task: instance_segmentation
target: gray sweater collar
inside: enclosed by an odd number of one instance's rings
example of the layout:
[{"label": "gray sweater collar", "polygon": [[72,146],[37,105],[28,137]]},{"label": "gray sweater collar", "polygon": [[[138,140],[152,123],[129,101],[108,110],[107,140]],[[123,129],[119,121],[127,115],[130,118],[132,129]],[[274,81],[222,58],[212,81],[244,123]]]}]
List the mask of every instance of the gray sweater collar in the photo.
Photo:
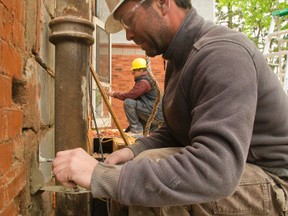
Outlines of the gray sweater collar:
[{"label": "gray sweater collar", "polygon": [[197,40],[197,37],[201,29],[205,22],[203,18],[200,16],[198,14],[194,8],[192,8],[185,18],[178,31],[174,37],[168,49],[164,55],[163,56],[164,59],[168,60],[172,63],[173,67],[180,68],[182,67],[189,55],[194,44]]}]

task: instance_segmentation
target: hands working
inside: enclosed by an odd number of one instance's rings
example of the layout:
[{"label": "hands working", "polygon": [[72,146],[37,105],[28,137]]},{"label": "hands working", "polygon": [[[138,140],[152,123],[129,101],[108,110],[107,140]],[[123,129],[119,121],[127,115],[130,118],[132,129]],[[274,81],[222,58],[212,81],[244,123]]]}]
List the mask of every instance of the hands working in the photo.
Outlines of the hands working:
[{"label": "hands working", "polygon": [[[62,185],[70,188],[78,185],[82,187],[87,189],[91,189],[91,179],[95,166],[99,163],[96,159],[89,155],[86,151],[81,148],[78,148],[70,150],[62,151],[58,152],[55,159],[54,159],[52,164],[53,168],[53,172],[56,178]],[[121,164],[133,159],[134,155],[131,149],[125,148],[114,152],[108,156],[104,163],[111,165]]]},{"label": "hands working", "polygon": [[111,91],[107,92],[107,94],[108,96],[113,97],[113,96],[115,92],[116,91]]},{"label": "hands working", "polygon": [[99,162],[94,158],[81,148],[77,148],[71,150],[61,151],[57,153],[56,157],[53,161],[52,165],[55,176],[58,181],[64,186],[69,187],[73,187],[77,185],[87,189],[91,189],[91,179],[93,171],[95,167]]},{"label": "hands working", "polygon": [[108,156],[104,162],[106,164],[111,165],[122,164],[128,161],[133,159],[134,158],[134,154],[130,148],[123,148],[123,149],[116,151],[112,153]]}]

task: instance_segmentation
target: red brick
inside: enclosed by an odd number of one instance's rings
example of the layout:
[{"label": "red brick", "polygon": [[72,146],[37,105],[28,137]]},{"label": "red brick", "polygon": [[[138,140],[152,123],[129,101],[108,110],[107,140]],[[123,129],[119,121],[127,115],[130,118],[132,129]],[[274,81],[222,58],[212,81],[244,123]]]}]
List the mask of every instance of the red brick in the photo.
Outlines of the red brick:
[{"label": "red brick", "polygon": [[0,143],[4,142],[7,138],[7,115],[5,111],[3,111],[5,110],[0,108]]},{"label": "red brick", "polygon": [[14,1],[12,0],[1,0],[1,1],[6,8],[10,11],[12,11],[14,7]]},{"label": "red brick", "polygon": [[0,161],[0,176],[4,176],[2,175],[7,172],[11,167],[12,165],[13,151],[13,145],[10,143],[6,143],[8,144],[0,144],[0,150],[1,154]]},{"label": "red brick", "polygon": [[[24,168],[24,164],[23,164],[19,162],[15,162],[12,166],[10,170],[3,175],[0,179],[0,185],[2,185],[8,187],[19,175],[23,175],[25,169]],[[24,182],[26,182],[25,176],[22,180]],[[6,190],[9,191],[9,189]]]},{"label": "red brick", "polygon": [[1,209],[2,211],[3,209],[8,202],[7,197],[7,192],[6,188],[3,187],[3,184],[2,187],[0,189],[0,195],[1,193],[0,200],[0,211],[1,213]]},{"label": "red brick", "polygon": [[9,41],[11,36],[12,30],[13,17],[10,11],[9,11],[4,7],[1,4],[1,10],[0,8],[2,19],[0,20],[1,24],[0,38],[2,38],[7,42]]},{"label": "red brick", "polygon": [[19,168],[16,170],[14,171],[16,172],[15,174],[17,175],[9,185],[8,188],[8,198],[9,200],[13,200],[23,189],[26,184],[25,170],[24,169],[22,164],[18,163]]},{"label": "red brick", "polygon": [[0,30],[1,28],[0,35],[0,39],[4,37],[2,37],[4,26],[3,28],[4,16],[4,10],[6,10],[2,4],[0,4]]},{"label": "red brick", "polygon": [[0,108],[5,107],[3,106],[10,107],[12,103],[12,82],[11,78],[8,77],[1,74],[0,75],[0,87],[1,85],[0,94]]},{"label": "red brick", "polygon": [[0,215],[3,216],[16,216],[18,212],[18,207],[14,205],[14,202],[12,202],[2,211],[4,212],[0,212]]},{"label": "red brick", "polygon": [[[2,52],[3,48],[3,41],[0,36],[0,73],[4,73],[3,70],[3,60],[2,56],[4,55],[2,55],[3,51]],[[0,22],[1,24],[1,20]],[[1,25],[0,27],[1,29]]]},{"label": "red brick", "polygon": [[22,130],[23,118],[23,112],[20,110],[8,110],[7,113],[7,117],[8,121],[7,126],[8,124],[8,138],[10,139],[15,137],[21,135]]},{"label": "red brick", "polygon": [[14,11],[15,11],[14,15],[15,19],[21,23],[21,24],[25,24],[25,18],[24,14],[25,8],[24,9],[25,5],[23,0],[14,0]]},{"label": "red brick", "polygon": [[22,24],[17,20],[14,20],[12,28],[12,41],[15,47],[19,48],[22,51],[24,47],[24,28]]},{"label": "red brick", "polygon": [[17,51],[16,49],[11,46],[11,45],[4,42],[3,44],[2,42],[3,48],[0,58],[4,59],[3,60],[2,65],[3,63],[3,67],[4,73],[11,75],[12,77],[15,76],[15,78],[20,79],[22,78],[22,68],[23,64],[21,56]]},{"label": "red brick", "polygon": [[2,44],[2,52],[0,57],[3,61],[3,66],[2,64],[3,69],[6,74],[10,74],[12,70],[12,66],[14,62],[12,56],[12,52],[13,52],[12,48],[8,43],[4,41]]},{"label": "red brick", "polygon": [[22,136],[21,136],[19,137],[18,137],[14,139],[13,140],[13,154],[14,160],[24,161],[24,146]]}]

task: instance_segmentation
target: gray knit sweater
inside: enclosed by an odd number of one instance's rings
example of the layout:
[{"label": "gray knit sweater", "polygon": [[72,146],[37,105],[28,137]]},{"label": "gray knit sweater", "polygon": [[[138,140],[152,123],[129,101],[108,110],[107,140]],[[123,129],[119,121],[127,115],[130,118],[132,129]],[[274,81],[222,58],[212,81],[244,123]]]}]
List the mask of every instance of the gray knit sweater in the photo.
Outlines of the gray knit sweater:
[{"label": "gray knit sweater", "polygon": [[91,184],[93,196],[110,197],[122,203],[130,205],[153,206],[181,205],[207,202],[223,198],[231,194],[238,184],[246,162],[258,165],[264,168],[279,168],[287,171],[288,167],[288,99],[275,75],[271,71],[264,58],[254,45],[242,34],[205,21],[192,9],[181,26],[164,56],[169,62],[166,74],[165,93],[163,99],[163,109],[166,125],[151,136],[139,139],[131,147],[135,155],[147,149],[170,147],[182,147],[181,152],[156,162],[145,159],[127,162],[124,166],[106,166],[102,164],[97,165],[94,171]]}]

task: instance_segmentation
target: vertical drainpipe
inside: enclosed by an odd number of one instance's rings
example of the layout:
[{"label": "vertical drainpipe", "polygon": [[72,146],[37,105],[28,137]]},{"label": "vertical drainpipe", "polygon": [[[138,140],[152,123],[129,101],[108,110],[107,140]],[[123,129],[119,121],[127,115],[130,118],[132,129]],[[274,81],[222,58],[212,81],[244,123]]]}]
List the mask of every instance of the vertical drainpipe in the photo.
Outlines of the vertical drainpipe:
[{"label": "vertical drainpipe", "polygon": [[[87,78],[87,74],[89,66],[90,56],[90,47],[94,42],[92,34],[94,30],[94,25],[90,21],[90,6],[88,0],[56,0],[56,18],[51,21],[49,25],[51,29],[50,41],[54,44],[56,49],[55,64],[55,149],[56,153],[60,151],[80,147],[88,151],[87,143],[88,117],[88,104],[87,85],[89,81]],[[56,200],[56,216],[90,215],[90,208],[89,204],[90,199],[88,194],[70,195],[62,193],[57,193]]]}]

